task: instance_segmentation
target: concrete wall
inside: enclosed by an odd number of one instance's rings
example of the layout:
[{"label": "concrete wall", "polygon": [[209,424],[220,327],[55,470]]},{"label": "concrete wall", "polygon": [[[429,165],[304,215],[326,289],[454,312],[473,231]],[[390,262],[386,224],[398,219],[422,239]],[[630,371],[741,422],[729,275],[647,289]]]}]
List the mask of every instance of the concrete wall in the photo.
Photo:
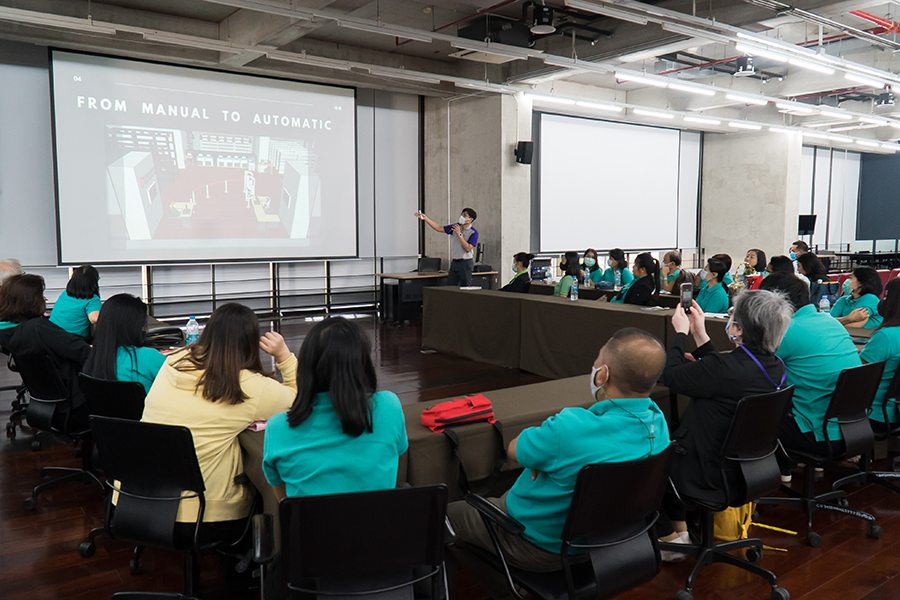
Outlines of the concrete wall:
[{"label": "concrete wall", "polygon": [[761,248],[769,257],[786,253],[790,245],[797,237],[797,220],[801,182],[801,137],[797,134],[769,133],[747,134],[708,134],[704,135],[701,200],[701,245],[707,258],[713,254],[723,252],[730,254],[736,266],[741,261],[749,248]]},{"label": "concrete wall", "polygon": [[[530,140],[530,104],[510,96],[464,98],[450,101],[430,98],[425,99],[424,132],[425,141],[424,160],[425,213],[432,219],[442,224],[455,222],[462,208],[469,206],[479,212],[475,225],[485,246],[484,262],[501,270],[501,280],[507,279],[505,268],[516,252],[529,250],[530,208],[530,167],[515,163],[513,148],[518,139]],[[426,227],[425,232],[425,254],[449,260],[449,244],[457,242]]]}]

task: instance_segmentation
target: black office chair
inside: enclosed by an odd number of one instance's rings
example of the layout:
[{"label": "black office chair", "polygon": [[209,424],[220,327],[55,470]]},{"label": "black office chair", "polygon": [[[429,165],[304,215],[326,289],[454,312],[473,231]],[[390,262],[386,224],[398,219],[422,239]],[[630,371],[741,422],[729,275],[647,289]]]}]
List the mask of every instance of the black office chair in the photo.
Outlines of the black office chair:
[{"label": "black office chair", "polygon": [[284,580],[290,598],[312,598],[331,595],[364,596],[394,592],[400,597],[410,597],[410,588],[422,586],[429,588],[422,596],[437,600],[444,597],[445,576],[443,567],[446,526],[447,488],[441,485],[330,495],[285,498],[279,505]]},{"label": "black office chair", "polygon": [[[806,531],[808,544],[813,547],[820,547],[823,538],[812,529],[812,515],[817,510],[830,510],[863,519],[868,522],[867,535],[878,540],[882,534],[882,529],[871,514],[849,508],[845,491],[838,490],[816,495],[815,489],[815,468],[833,468],[835,463],[857,455],[867,455],[874,447],[874,437],[868,418],[868,413],[883,373],[884,362],[877,362],[843,370],[840,375],[824,418],[823,435],[828,446],[828,454],[816,454],[785,447],[784,451],[794,461],[804,463],[804,478],[803,493],[798,493],[786,485],[779,487],[788,497],[759,498],[758,503],[790,506],[804,511],[807,517]],[[843,451],[836,452],[832,446],[828,433],[829,423],[838,423],[843,441]]]},{"label": "black office chair", "polygon": [[[20,424],[21,419],[27,414],[27,404],[26,397],[27,389],[23,383],[13,385],[0,387],[0,392],[12,391],[15,392],[15,398],[11,403],[11,412],[7,426],[7,437],[15,439],[17,433],[16,429]],[[14,373],[19,373],[12,356],[4,348],[0,347],[0,354],[7,354],[7,366],[10,371]]]},{"label": "black office chair", "polygon": [[[521,535],[526,527],[482,497],[472,494],[466,496],[466,501],[478,510],[494,544],[495,554],[472,545],[458,543],[461,550],[478,558],[506,576],[508,586],[516,598],[523,598],[517,586],[538,598],[557,600],[587,598],[598,600],[613,597],[653,579],[660,570],[659,546],[653,530],[666,486],[673,451],[671,446],[662,452],[647,458],[626,462],[587,465],[580,470],[565,523],[561,535],[561,570],[553,572],[530,572],[508,564],[494,530],[494,524],[514,535]],[[569,556],[570,548],[587,549],[590,561],[572,563]],[[610,482],[615,482],[615,491],[610,490]]]},{"label": "black office chair", "polygon": [[[78,481],[88,484],[95,483],[104,492],[104,487],[96,475],[92,459],[93,444],[89,429],[76,431],[68,425],[71,406],[68,391],[52,358],[46,355],[17,355],[13,357],[27,389],[28,405],[26,416],[27,424],[36,430],[60,434],[72,440],[75,446],[75,455],[81,457],[82,463],[81,468],[54,467],[43,467],[40,471],[40,476],[43,481],[33,489],[32,495],[23,502],[23,506],[27,511],[35,508],[38,496],[44,491],[72,481]],[[31,443],[34,450],[40,450],[40,440],[36,440]],[[55,474],[59,474],[57,478],[49,478]]]},{"label": "black office chair", "polygon": [[[183,595],[194,598],[198,592],[200,571],[196,556],[234,546],[249,530],[249,518],[244,533],[235,540],[210,539],[200,534],[205,506],[205,486],[189,428],[98,416],[91,416],[90,423],[107,477],[107,486],[118,495],[113,505],[113,494],[109,497],[105,522],[106,533],[112,538],[144,546],[151,546],[180,552],[183,556]],[[192,538],[186,541],[176,535],[176,517],[180,503],[184,498],[196,498],[200,504]],[[140,552],[136,549],[132,564],[132,573],[140,569]]]},{"label": "black office chair", "polygon": [[[789,596],[786,590],[777,586],[777,578],[772,572],[754,564],[762,555],[762,541],[757,538],[740,539],[717,544],[714,538],[714,514],[729,507],[742,506],[764,494],[775,492],[780,484],[780,469],[775,454],[778,448],[778,435],[780,426],[790,407],[794,388],[790,387],[768,394],[748,397],[739,401],[721,452],[720,472],[724,483],[721,502],[714,503],[680,495],[686,505],[699,507],[700,513],[699,545],[660,542],[660,549],[684,553],[696,558],[696,562],[686,581],[686,589],[678,592],[676,600],[691,600],[694,582],[700,571],[709,564],[724,563],[743,569],[766,579],[772,587],[771,600],[788,600]],[[739,475],[738,489],[730,489],[729,474]],[[746,548],[749,561],[728,552]]]},{"label": "black office chair", "polygon": [[[142,416],[146,394],[142,383],[100,379],[79,372],[78,377],[81,390],[84,394],[91,415],[118,418],[139,421]],[[96,527],[91,530],[88,540],[79,544],[78,551],[80,555],[87,558],[93,556],[96,549],[95,539],[105,532],[105,527]],[[143,550],[137,551],[138,557]]]},{"label": "black office chair", "polygon": [[[849,474],[834,482],[831,490],[837,490],[849,483],[856,482],[864,484],[874,483],[900,494],[900,487],[887,480],[900,478],[900,457],[894,457],[893,462],[893,471],[883,472],[872,471],[871,467],[874,451],[871,450],[861,456],[856,469],[839,469]],[[900,423],[892,423],[888,408],[900,405],[900,369],[897,369],[886,391],[884,402],[882,406],[883,428],[874,429],[874,441],[884,441],[894,437],[900,437]]]}]

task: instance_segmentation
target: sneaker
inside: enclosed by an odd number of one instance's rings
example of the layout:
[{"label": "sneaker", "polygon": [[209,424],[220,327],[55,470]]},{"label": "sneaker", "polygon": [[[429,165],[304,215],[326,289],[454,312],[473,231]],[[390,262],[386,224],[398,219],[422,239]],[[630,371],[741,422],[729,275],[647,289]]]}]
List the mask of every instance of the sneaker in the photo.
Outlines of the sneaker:
[{"label": "sneaker", "polygon": [[[686,554],[674,551],[662,550],[660,554],[662,561],[671,563],[680,562],[689,557]],[[678,532],[678,538],[667,543],[682,544],[690,544],[691,542],[689,532],[685,531],[683,532]]]},{"label": "sneaker", "polygon": [[792,479],[792,474],[790,469],[786,469],[781,472],[781,481],[783,484],[787,484],[791,483]]}]

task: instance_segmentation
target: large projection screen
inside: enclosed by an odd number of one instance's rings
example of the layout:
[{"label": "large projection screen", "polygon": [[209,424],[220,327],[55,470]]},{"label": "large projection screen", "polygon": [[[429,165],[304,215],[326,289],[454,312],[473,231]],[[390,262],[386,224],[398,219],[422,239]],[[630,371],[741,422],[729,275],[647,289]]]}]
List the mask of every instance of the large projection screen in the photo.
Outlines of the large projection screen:
[{"label": "large projection screen", "polygon": [[668,249],[677,247],[680,145],[680,132],[676,130],[616,123],[577,117],[542,114],[540,136],[540,252],[559,252],[583,248]]},{"label": "large projection screen", "polygon": [[356,122],[355,90],[63,52],[52,51],[52,90],[60,264],[108,264],[357,257]]}]

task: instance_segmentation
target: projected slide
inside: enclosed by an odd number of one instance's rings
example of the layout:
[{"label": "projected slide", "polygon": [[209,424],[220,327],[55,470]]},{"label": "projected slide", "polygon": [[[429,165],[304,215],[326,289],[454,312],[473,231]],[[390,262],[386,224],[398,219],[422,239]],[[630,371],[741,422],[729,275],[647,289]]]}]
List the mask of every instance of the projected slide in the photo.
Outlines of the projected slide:
[{"label": "projected slide", "polygon": [[676,248],[678,230],[680,135],[677,130],[633,125],[542,113],[540,137],[540,251],[553,252],[588,248],[659,249]]},{"label": "projected slide", "polygon": [[355,99],[353,90],[60,52],[53,52],[53,89],[61,262],[67,264],[345,257],[357,255],[355,128]]}]

